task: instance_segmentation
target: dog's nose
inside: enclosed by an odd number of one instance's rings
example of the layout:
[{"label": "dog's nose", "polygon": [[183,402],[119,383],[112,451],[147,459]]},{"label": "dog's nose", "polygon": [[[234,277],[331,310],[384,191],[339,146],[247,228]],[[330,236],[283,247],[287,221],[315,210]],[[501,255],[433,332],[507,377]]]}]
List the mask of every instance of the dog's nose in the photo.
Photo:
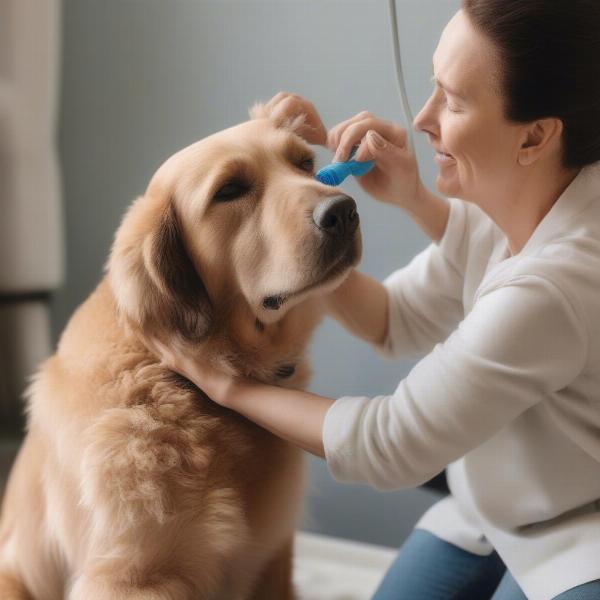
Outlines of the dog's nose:
[{"label": "dog's nose", "polygon": [[338,195],[327,199],[318,204],[313,211],[313,221],[320,229],[334,236],[347,236],[352,234],[356,231],[359,222],[359,218],[355,201],[351,197],[344,195]]}]

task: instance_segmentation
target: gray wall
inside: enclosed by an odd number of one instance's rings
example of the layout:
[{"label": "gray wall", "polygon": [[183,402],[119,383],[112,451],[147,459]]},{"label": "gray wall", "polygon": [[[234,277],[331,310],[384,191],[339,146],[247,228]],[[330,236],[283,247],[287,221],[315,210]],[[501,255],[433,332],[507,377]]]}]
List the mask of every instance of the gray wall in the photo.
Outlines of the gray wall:
[{"label": "gray wall", "polygon": [[[280,90],[295,91],[314,102],[328,128],[365,108],[386,119],[403,122],[394,71],[387,1],[315,0],[239,1],[173,0],[65,0],[64,13],[63,80],[59,142],[63,167],[67,240],[67,284],[52,300],[53,335],[55,340],[72,312],[98,282],[114,232],[127,205],[139,194],[158,165],[173,152],[209,134],[247,119],[247,110],[255,100],[267,99]],[[323,461],[311,458],[308,514],[303,528],[355,539],[394,546],[401,542],[423,510],[436,500],[437,495],[420,489],[381,494],[364,486],[341,485],[332,480]],[[327,321],[317,333],[312,348],[314,375],[310,390],[332,397],[391,393],[413,363],[382,360],[364,343],[352,338],[335,323]],[[353,180],[343,185],[359,204],[365,248],[361,270],[380,279],[409,261],[428,241],[401,212],[367,197]],[[430,93],[431,57],[444,25],[459,6],[459,0],[397,0],[404,65],[410,101],[415,114]],[[433,188],[434,174],[433,151],[419,134],[416,140],[423,180]],[[325,165],[332,155],[319,148],[319,165]]]}]

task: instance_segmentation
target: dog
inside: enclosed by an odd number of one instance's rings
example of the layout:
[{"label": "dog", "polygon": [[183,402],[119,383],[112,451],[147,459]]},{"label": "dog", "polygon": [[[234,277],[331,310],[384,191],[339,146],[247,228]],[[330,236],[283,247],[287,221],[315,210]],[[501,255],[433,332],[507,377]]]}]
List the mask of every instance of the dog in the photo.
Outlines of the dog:
[{"label": "dog", "polygon": [[295,597],[292,581],[292,543],[303,495],[304,475],[302,452],[231,411],[212,403],[197,387],[165,367],[153,351],[152,340],[182,346],[194,359],[226,372],[296,389],[306,385],[310,372],[305,349],[325,310],[325,299],[359,262],[362,250],[355,200],[314,179],[314,152],[297,132],[303,117],[285,120],[276,116],[262,103],[250,109],[250,120],[200,140],[169,158],[154,174],[144,195],[133,202],[117,231],[102,281],[71,318],[54,353],[39,369],[27,391],[27,433],[7,483],[0,524],[0,597],[4,600],[287,600]]}]

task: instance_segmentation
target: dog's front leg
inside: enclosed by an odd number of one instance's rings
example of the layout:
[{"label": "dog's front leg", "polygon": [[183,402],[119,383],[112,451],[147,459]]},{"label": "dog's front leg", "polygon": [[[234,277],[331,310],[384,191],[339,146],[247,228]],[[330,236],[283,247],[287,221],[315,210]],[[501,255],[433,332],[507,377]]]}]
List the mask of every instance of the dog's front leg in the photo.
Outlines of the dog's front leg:
[{"label": "dog's front leg", "polygon": [[293,540],[288,540],[275,555],[262,572],[256,585],[248,600],[295,600],[296,598],[292,582],[292,573],[293,565],[292,561],[293,549]]}]

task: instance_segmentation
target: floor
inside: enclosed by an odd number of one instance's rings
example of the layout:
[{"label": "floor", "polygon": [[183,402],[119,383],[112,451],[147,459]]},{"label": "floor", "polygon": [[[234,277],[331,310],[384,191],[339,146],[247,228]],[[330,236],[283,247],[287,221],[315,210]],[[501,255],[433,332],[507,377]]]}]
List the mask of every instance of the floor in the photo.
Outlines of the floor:
[{"label": "floor", "polygon": [[299,531],[296,537],[294,575],[294,580],[300,596],[299,600],[367,600],[371,598],[379,582],[395,556],[395,551],[391,548],[372,545]]}]

